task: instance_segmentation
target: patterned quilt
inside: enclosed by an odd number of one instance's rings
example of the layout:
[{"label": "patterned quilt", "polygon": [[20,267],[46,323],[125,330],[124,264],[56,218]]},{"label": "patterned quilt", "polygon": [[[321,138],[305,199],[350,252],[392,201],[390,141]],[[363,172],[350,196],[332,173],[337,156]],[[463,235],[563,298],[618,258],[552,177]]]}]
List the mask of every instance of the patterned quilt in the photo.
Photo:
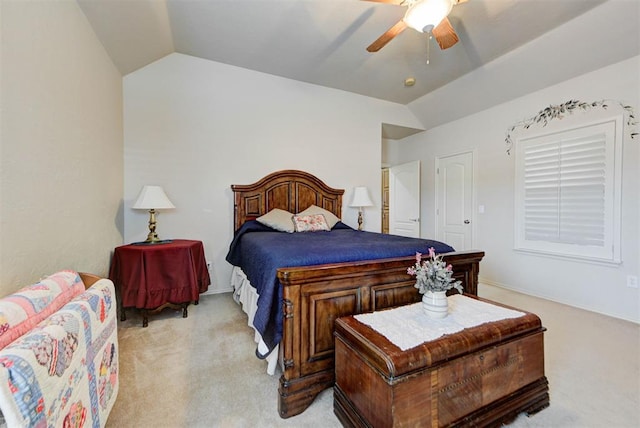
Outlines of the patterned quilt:
[{"label": "patterned quilt", "polygon": [[116,398],[118,390],[118,354],[115,289],[111,281],[102,279],[41,322],[35,327],[0,351],[0,407],[8,427],[103,427]]}]

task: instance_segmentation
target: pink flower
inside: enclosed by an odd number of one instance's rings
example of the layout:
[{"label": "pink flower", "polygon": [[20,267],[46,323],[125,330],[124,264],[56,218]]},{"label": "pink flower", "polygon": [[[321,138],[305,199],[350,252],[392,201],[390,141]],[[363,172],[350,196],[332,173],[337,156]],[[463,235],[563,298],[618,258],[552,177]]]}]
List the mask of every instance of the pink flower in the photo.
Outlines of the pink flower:
[{"label": "pink flower", "polygon": [[408,267],[406,271],[408,275],[415,276],[416,280],[415,288],[421,293],[428,291],[446,291],[454,287],[458,292],[462,293],[463,289],[460,281],[453,278],[453,266],[444,262],[441,255],[437,255],[433,247],[429,249],[429,259],[422,260],[422,254],[416,251],[416,261],[413,266]]}]

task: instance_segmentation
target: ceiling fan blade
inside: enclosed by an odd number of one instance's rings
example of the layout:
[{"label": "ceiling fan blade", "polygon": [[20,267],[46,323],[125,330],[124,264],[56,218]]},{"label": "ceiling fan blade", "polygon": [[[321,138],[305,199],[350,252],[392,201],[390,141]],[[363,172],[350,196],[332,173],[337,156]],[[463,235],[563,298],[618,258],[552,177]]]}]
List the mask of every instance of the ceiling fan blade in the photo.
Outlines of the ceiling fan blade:
[{"label": "ceiling fan blade", "polygon": [[432,33],[439,45],[442,50],[447,49],[451,47],[457,43],[459,39],[456,33],[447,17],[445,17],[437,27],[433,28]]},{"label": "ceiling fan blade", "polygon": [[401,20],[383,34],[375,41],[365,49],[369,52],[377,52],[399,34],[407,28],[407,26],[405,22]]}]

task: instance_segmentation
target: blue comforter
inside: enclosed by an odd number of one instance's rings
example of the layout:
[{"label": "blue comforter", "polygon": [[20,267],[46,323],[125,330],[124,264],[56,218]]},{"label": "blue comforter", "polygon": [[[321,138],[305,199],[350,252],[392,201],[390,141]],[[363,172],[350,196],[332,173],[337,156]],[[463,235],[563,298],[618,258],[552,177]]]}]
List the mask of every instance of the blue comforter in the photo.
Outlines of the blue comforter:
[{"label": "blue comforter", "polygon": [[[438,254],[454,251],[452,247],[438,241],[412,238],[369,232],[357,231],[340,222],[330,231],[295,233],[289,233],[276,231],[255,221],[248,221],[236,233],[230,247],[226,260],[233,265],[241,268],[258,293],[258,308],[253,322],[254,326],[261,335],[270,352],[281,341],[283,323],[282,304],[282,289],[276,277],[277,269],[283,267],[305,266],[332,263],[379,259],[414,255],[416,252],[427,253],[432,246]],[[258,357],[265,358],[267,354]]]}]

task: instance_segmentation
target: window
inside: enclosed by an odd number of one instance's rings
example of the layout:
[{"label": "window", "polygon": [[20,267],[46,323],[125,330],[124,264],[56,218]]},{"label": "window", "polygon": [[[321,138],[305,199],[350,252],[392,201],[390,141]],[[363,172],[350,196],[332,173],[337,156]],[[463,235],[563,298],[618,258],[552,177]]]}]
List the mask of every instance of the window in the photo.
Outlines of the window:
[{"label": "window", "polygon": [[615,263],[620,263],[621,148],[622,116],[603,120],[589,125],[547,134],[521,138],[516,141],[516,214],[515,249]]}]

